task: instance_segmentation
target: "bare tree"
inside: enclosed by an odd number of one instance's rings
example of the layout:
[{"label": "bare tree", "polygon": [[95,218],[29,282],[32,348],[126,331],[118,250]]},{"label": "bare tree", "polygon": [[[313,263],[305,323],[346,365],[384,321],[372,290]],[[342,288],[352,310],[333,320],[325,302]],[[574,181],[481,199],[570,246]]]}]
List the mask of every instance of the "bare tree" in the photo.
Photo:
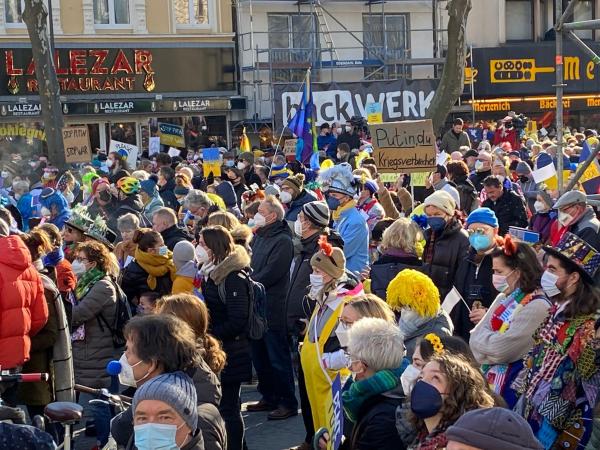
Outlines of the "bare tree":
[{"label": "bare tree", "polygon": [[464,79],[464,70],[466,55],[466,28],[468,15],[471,9],[471,0],[450,0],[446,7],[449,17],[447,29],[448,45],[446,59],[438,88],[427,111],[427,117],[432,119],[434,131],[438,131],[443,125],[449,112],[463,91]]},{"label": "bare tree", "polygon": [[46,134],[49,160],[52,164],[60,169],[64,169],[66,165],[62,132],[64,124],[60,100],[60,88],[54,66],[49,39],[47,23],[48,13],[43,0],[24,0],[25,8],[23,12],[23,20],[27,27],[31,43],[42,113],[42,118]]}]

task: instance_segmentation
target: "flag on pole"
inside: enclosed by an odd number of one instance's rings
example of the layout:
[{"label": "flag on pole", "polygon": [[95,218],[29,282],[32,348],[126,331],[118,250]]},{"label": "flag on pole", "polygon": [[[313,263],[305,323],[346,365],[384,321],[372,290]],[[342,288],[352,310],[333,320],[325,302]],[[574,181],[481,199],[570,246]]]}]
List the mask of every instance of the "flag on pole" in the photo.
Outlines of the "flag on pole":
[{"label": "flag on pole", "polygon": [[308,69],[306,76],[302,98],[299,106],[296,112],[286,126],[297,136],[296,155],[296,159],[304,164],[310,164],[310,168],[314,170],[319,169],[319,163],[317,142],[316,121],[316,117],[311,86],[310,69]]},{"label": "flag on pole", "polygon": [[240,146],[240,151],[243,152],[249,152],[251,151],[251,147],[249,139],[246,134],[246,129],[244,126],[241,139]]},{"label": "flag on pole", "polygon": [[[600,193],[600,165],[596,157],[594,159],[588,167],[583,173],[580,179],[582,186],[587,194],[596,194]],[[583,164],[591,154],[591,150],[587,141],[585,139],[582,144],[582,148],[579,160],[579,164]]]}]

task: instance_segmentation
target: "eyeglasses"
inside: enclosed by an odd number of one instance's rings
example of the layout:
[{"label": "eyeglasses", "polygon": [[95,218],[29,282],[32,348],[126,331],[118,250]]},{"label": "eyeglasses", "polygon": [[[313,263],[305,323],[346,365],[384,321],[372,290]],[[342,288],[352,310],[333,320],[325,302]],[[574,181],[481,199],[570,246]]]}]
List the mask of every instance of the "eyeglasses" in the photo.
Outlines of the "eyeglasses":
[{"label": "eyeglasses", "polygon": [[469,235],[477,234],[478,235],[485,235],[489,231],[483,228],[475,228],[473,229],[468,229],[467,231]]}]

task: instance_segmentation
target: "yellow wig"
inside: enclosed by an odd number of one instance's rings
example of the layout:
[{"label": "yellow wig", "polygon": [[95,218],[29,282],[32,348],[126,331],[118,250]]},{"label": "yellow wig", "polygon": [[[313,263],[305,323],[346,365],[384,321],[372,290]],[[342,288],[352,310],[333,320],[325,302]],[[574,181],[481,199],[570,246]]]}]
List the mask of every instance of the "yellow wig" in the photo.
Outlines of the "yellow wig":
[{"label": "yellow wig", "polygon": [[396,275],[396,276],[389,284],[386,291],[387,303],[395,310],[399,310],[404,307],[408,308],[414,311],[422,317],[434,317],[438,312],[440,305],[440,297],[438,289],[430,278],[421,272],[411,269],[405,269]]}]

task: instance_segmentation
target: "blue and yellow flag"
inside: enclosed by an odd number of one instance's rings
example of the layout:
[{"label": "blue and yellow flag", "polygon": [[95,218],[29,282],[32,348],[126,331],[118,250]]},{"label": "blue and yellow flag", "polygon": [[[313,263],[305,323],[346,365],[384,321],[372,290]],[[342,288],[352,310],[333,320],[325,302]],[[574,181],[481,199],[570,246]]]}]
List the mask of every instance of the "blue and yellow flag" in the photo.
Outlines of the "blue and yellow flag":
[{"label": "blue and yellow flag", "polygon": [[310,164],[310,168],[314,170],[319,170],[319,162],[317,140],[316,121],[316,117],[311,86],[310,69],[308,69],[304,86],[304,90],[300,104],[296,112],[289,122],[287,126],[297,136],[296,153],[296,159],[304,164]]}]

